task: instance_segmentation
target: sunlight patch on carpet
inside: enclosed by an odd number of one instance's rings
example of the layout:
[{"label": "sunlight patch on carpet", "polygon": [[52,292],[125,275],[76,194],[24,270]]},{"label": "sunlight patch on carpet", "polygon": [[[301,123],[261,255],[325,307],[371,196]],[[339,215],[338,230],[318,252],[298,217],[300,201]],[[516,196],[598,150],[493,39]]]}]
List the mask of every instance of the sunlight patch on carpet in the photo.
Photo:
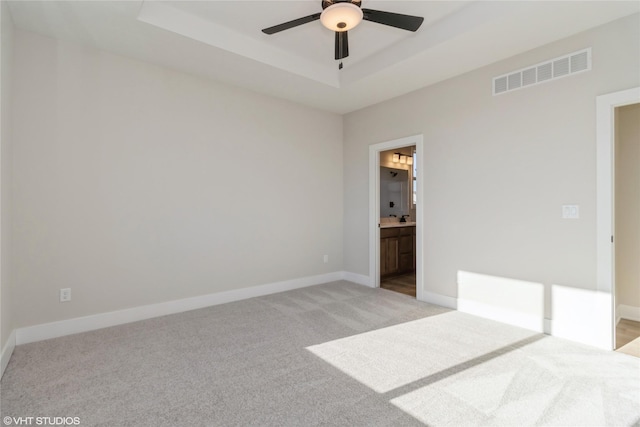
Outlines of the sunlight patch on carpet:
[{"label": "sunlight patch on carpet", "polygon": [[539,335],[534,332],[512,327],[495,328],[495,322],[456,312],[449,312],[308,347],[308,350],[336,368],[379,393],[385,393],[442,373],[496,351],[504,349],[525,339]]}]

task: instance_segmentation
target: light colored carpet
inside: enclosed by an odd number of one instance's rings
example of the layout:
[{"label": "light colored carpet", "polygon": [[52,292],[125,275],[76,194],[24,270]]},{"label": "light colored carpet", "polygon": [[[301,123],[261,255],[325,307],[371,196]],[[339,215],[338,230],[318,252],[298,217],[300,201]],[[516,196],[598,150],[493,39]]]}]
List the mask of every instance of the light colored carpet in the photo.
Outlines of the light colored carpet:
[{"label": "light colored carpet", "polygon": [[1,416],[79,416],[82,426],[330,426],[491,425],[626,426],[640,424],[640,360],[628,355],[604,351],[416,301],[407,296],[380,289],[372,289],[346,282],[336,282],[16,347],[1,384]]}]

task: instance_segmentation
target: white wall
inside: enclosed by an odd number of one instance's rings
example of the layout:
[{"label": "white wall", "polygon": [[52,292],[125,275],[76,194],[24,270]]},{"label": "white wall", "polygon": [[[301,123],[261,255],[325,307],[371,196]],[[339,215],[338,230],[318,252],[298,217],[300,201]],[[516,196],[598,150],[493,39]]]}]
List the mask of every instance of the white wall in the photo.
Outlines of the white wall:
[{"label": "white wall", "polygon": [[0,2],[0,61],[1,65],[0,74],[0,139],[1,143],[0,158],[0,239],[1,243],[0,250],[0,343],[0,349],[4,349],[8,341],[14,326],[13,311],[13,301],[11,289],[10,264],[10,230],[11,150],[11,116],[10,111],[13,44],[13,26],[6,2]]},{"label": "white wall", "polygon": [[640,165],[640,104],[635,104],[630,106],[620,107],[616,111],[615,166],[615,237],[615,268],[616,304],[635,308],[635,312],[640,312]]},{"label": "white wall", "polygon": [[[420,164],[425,177],[423,221],[425,234],[424,283],[420,285],[428,292],[454,298],[459,298],[459,277],[483,277],[483,287],[491,276],[502,286],[505,279],[514,279],[512,287],[527,282],[529,289],[538,289],[532,308],[540,307],[539,320],[552,319],[552,312],[567,312],[570,318],[573,307],[553,307],[552,289],[596,289],[596,162],[595,99],[597,95],[637,86],[640,82],[640,36],[638,15],[634,15],[380,104],[346,115],[344,124],[345,200],[345,270],[361,274],[368,273],[368,145],[416,134],[424,134],[425,152]],[[495,97],[491,95],[491,77],[592,46],[593,70]],[[506,313],[516,305],[506,294],[496,303],[496,289],[485,292],[469,292],[475,302],[489,307],[501,304]],[[563,220],[560,213],[562,204],[579,204],[581,217],[577,220]],[[464,286],[480,286],[476,281]]]},{"label": "white wall", "polygon": [[[13,199],[16,328],[70,318],[342,270],[342,218],[343,214],[342,117],[133,60],[17,30],[15,36]],[[72,287],[72,302],[58,303],[58,289]],[[329,254],[329,263],[323,263],[323,254]]]}]

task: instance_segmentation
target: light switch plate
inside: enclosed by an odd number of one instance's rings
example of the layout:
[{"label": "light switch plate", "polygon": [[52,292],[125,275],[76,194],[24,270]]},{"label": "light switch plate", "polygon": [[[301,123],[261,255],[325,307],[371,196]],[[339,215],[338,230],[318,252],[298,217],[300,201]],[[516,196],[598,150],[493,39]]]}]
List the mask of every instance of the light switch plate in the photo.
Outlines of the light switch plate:
[{"label": "light switch plate", "polygon": [[60,289],[60,302],[67,302],[71,301],[71,289],[69,288],[62,288],[64,289]]},{"label": "light switch plate", "polygon": [[579,219],[579,205],[563,205],[562,208],[562,218],[565,219]]}]

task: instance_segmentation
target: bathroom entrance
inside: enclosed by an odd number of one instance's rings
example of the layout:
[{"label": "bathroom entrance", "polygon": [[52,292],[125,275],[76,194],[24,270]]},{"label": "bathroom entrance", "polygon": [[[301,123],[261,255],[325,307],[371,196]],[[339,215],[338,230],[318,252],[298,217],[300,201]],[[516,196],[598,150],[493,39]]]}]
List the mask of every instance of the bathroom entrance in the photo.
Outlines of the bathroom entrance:
[{"label": "bathroom entrance", "polygon": [[369,274],[371,286],[384,288],[423,300],[424,285],[423,281],[424,249],[423,228],[421,224],[423,200],[422,193],[424,186],[420,167],[423,154],[423,134],[370,145],[369,184],[370,193],[369,204]]},{"label": "bathroom entrance", "polygon": [[380,287],[393,291],[416,297],[416,207],[417,196],[416,192],[417,166],[415,146],[409,146],[379,152],[380,172],[379,199],[380,203]]}]

